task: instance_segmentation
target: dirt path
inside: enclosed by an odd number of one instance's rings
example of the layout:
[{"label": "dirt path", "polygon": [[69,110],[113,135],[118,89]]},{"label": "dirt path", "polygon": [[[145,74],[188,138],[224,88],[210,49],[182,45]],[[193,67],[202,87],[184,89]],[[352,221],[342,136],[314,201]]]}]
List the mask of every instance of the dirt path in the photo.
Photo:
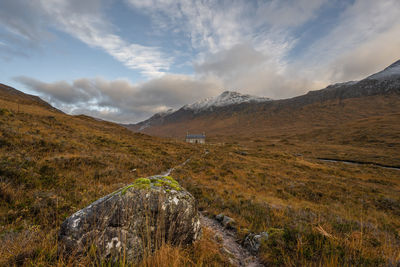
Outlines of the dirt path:
[{"label": "dirt path", "polygon": [[[252,255],[249,251],[240,245],[236,240],[236,236],[234,232],[226,229],[217,221],[201,214],[201,222],[202,226],[211,229],[214,233],[220,237],[223,247],[224,251],[231,256],[230,258],[233,265],[237,266],[256,267],[263,266],[256,257]],[[185,166],[192,158],[188,158],[186,161],[172,168],[161,174],[161,175],[166,176],[170,175],[176,168]],[[205,155],[209,153],[206,149]]]},{"label": "dirt path", "polygon": [[173,170],[174,171],[176,168],[181,167],[182,167],[188,163],[191,159],[192,158],[188,158],[186,161],[178,165],[167,170],[167,171],[160,174],[162,176],[169,176]]},{"label": "dirt path", "polygon": [[209,218],[201,214],[201,222],[203,227],[209,228],[217,235],[221,238],[223,247],[225,252],[231,256],[231,263],[236,266],[243,266],[254,267],[263,266],[256,257],[251,255],[249,251],[243,247],[238,243],[237,244],[235,233],[226,229],[217,221]]}]

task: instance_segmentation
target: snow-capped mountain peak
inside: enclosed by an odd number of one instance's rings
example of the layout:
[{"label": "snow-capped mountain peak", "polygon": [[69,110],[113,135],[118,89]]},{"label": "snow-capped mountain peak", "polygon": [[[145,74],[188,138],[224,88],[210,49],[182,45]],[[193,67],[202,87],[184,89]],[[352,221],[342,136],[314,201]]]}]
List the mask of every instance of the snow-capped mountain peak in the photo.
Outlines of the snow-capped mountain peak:
[{"label": "snow-capped mountain peak", "polygon": [[368,79],[373,79],[377,80],[388,79],[396,76],[400,76],[400,60],[399,60],[394,63],[386,68],[382,71],[372,75],[367,78]]},{"label": "snow-capped mountain peak", "polygon": [[251,103],[270,101],[270,98],[253,96],[246,94],[241,94],[237,92],[230,91],[226,91],[216,97],[212,97],[201,100],[192,104],[186,105],[182,109],[200,111],[210,109],[214,107],[219,107],[231,105],[235,104],[248,103],[253,102]]}]

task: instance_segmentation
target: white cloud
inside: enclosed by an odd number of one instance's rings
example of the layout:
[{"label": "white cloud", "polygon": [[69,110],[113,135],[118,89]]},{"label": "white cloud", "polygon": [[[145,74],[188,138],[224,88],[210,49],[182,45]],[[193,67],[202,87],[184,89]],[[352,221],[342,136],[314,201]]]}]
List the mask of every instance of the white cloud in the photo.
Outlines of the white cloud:
[{"label": "white cloud", "polygon": [[5,37],[13,44],[18,43],[25,44],[18,50],[27,50],[23,47],[36,45],[46,39],[52,37],[47,28],[54,27],[59,30],[63,31],[92,47],[101,49],[131,69],[136,70],[148,77],[159,77],[169,70],[170,66],[173,62],[173,58],[163,53],[159,47],[147,46],[136,43],[130,43],[114,33],[112,26],[102,12],[102,0],[37,0],[33,1],[15,0],[6,0],[0,4],[0,25],[6,28],[10,35]]},{"label": "white cloud", "polygon": [[281,98],[304,91],[311,82],[304,82],[304,78],[300,78],[301,82],[292,81],[293,74],[286,79],[285,74],[287,62],[286,56],[296,43],[297,39],[292,36],[292,30],[314,18],[318,11],[327,1],[323,0],[303,0],[299,1],[289,0],[275,0],[266,2],[242,1],[171,1],[155,0],[149,1],[125,0],[133,7],[151,16],[155,28],[174,29],[186,34],[197,53],[192,60],[196,74],[200,78],[211,77],[220,81],[227,90],[237,90],[247,93],[255,93],[271,97]]},{"label": "white cloud", "polygon": [[59,108],[68,113],[77,114],[83,113],[118,122],[134,122],[148,117],[157,112],[164,111],[170,108],[179,108],[184,104],[193,102],[204,97],[214,96],[223,90],[221,83],[217,80],[209,78],[200,81],[190,76],[182,75],[164,75],[163,77],[150,80],[150,81],[138,84],[133,84],[127,80],[117,80],[109,81],[102,78],[83,78],[75,80],[71,83],[64,81],[59,81],[51,83],[45,83],[29,77],[16,77],[15,79],[37,93],[47,101]]},{"label": "white cloud", "polygon": [[[6,0],[10,14],[0,9],[0,22],[17,35],[34,42],[42,38],[49,38],[45,23],[75,37],[91,47],[101,49],[132,69],[137,70],[150,78],[146,83],[133,84],[127,80],[108,81],[101,78],[83,78],[70,82],[64,81],[45,83],[24,77],[18,80],[40,93],[54,103],[70,112],[83,112],[116,121],[135,121],[151,114],[171,107],[176,108],[204,97],[214,96],[224,90],[237,90],[241,92],[277,98],[291,97],[313,89],[319,89],[331,83],[363,78],[387,66],[400,58],[400,0],[357,0],[350,2],[319,0],[222,1],[170,0],[124,0],[129,6],[151,18],[154,36],[170,42],[174,54],[166,55],[161,48],[154,46],[145,46],[138,43],[130,43],[116,33],[114,27],[105,16],[102,0],[38,0],[26,7],[32,12],[21,11],[22,0]],[[316,27],[320,32],[308,40],[295,32],[311,22],[319,23],[322,8],[327,14],[335,4],[340,4],[341,10],[335,19],[332,13],[332,26]],[[168,73],[172,66],[180,68],[175,61],[180,57],[188,60],[184,63],[193,65],[193,75],[178,75]],[[300,49],[305,54],[292,56],[291,52],[300,43],[305,46]],[[175,41],[172,36],[183,38]]]},{"label": "white cloud", "polygon": [[352,4],[339,16],[338,24],[325,36],[312,45],[299,61],[314,75],[315,79],[325,80],[327,82],[339,82],[362,78],[382,69],[397,60],[400,56],[399,50],[400,32],[400,1],[396,0],[386,0],[382,1],[368,0],[357,0]]},{"label": "white cloud", "polygon": [[131,6],[151,16],[155,28],[167,29],[182,32],[189,38],[192,47],[202,53],[216,53],[242,43],[252,43],[258,50],[263,49],[276,52],[280,55],[289,48],[289,43],[293,41],[286,29],[290,26],[299,25],[312,18],[319,7],[323,4],[326,0],[300,1],[271,1],[266,3],[251,1],[202,1],[188,0],[174,1],[154,0],[150,1],[126,0]]},{"label": "white cloud", "polygon": [[324,4],[327,3],[327,0],[295,0],[297,1],[289,0],[272,0],[270,1],[260,2],[258,7],[256,11],[256,17],[258,21],[258,24],[262,24],[266,22],[273,27],[295,27],[301,25],[314,17],[319,8]]},{"label": "white cloud", "polygon": [[[93,5],[86,4],[86,9],[77,10],[76,4],[83,1],[51,0],[41,0],[42,6],[46,11],[57,23],[57,27],[82,41],[90,46],[100,48],[124,64],[129,68],[138,70],[143,74],[150,77],[156,77],[164,74],[169,68],[172,62],[172,58],[163,54],[158,47],[150,47],[137,44],[129,44],[120,37],[112,33],[111,28],[99,11],[94,12],[89,8]],[[99,1],[91,0],[95,5],[99,5]],[[69,12],[72,8],[74,12]]]},{"label": "white cloud", "polygon": [[285,68],[283,70],[281,65],[275,62],[273,57],[268,56],[261,52],[256,50],[250,44],[243,44],[235,46],[228,50],[216,53],[205,59],[203,63],[195,65],[196,74],[202,77],[212,77],[221,81],[225,88],[239,91],[243,93],[265,96],[276,99],[294,96],[300,94],[308,89],[316,87],[313,82],[297,75],[296,70]]}]

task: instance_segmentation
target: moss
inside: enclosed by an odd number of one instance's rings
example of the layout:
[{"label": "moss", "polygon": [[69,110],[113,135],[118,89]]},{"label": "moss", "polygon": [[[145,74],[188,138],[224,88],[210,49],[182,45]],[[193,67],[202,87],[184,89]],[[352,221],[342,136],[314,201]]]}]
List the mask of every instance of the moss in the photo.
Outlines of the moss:
[{"label": "moss", "polygon": [[170,176],[164,176],[164,178],[168,180],[172,183],[175,183],[173,184],[179,185],[179,183],[174,179]]},{"label": "moss", "polygon": [[[152,185],[159,187],[163,187],[168,189],[172,189],[177,191],[181,191],[182,189],[178,182],[171,177],[169,176],[166,176],[162,177],[156,177],[150,178]],[[166,191],[169,192],[171,191]]]},{"label": "moss", "polygon": [[146,178],[139,178],[135,180],[134,183],[135,184],[146,184],[150,185],[151,183],[150,179]]},{"label": "moss", "polygon": [[177,191],[181,191],[182,189],[179,185],[178,183],[178,185],[171,183],[169,184],[168,185],[168,186]]},{"label": "moss", "polygon": [[121,192],[122,195],[124,195],[128,189],[134,187],[134,188],[143,189],[149,189],[151,184],[151,183],[150,179],[146,178],[137,178],[133,183],[133,184],[127,186],[116,192],[116,193]]},{"label": "moss", "polygon": [[150,186],[161,187],[166,188],[166,192],[170,192],[172,190],[181,191],[182,189],[178,182],[171,177],[169,176],[158,178],[159,177],[144,178],[140,178],[136,179],[133,183],[123,188],[118,190],[111,194],[114,195],[120,192],[123,196],[126,193],[129,188],[145,189],[149,189],[152,187]]},{"label": "moss", "polygon": [[125,187],[122,189],[121,189],[120,193],[121,191],[121,195],[124,195],[128,189],[135,186],[136,185],[130,184],[132,185],[129,185]]}]

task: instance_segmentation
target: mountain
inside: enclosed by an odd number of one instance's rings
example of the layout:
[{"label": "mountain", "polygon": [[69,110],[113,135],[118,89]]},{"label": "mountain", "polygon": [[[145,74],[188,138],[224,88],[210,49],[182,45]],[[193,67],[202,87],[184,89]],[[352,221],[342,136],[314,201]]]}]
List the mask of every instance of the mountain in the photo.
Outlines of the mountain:
[{"label": "mountain", "polygon": [[60,112],[62,113],[61,111],[55,108],[40,98],[40,97],[24,93],[4,84],[0,83],[0,99],[7,101],[10,101],[18,104],[33,105],[41,106],[42,107],[49,110]]},{"label": "mountain", "polygon": [[[258,253],[266,266],[288,263],[295,265],[350,265],[391,266],[398,261],[396,253],[400,247],[396,230],[400,227],[399,171],[400,161],[400,94],[393,82],[384,81],[379,87],[373,79],[362,86],[357,82],[336,85],[289,100],[247,101],[199,110],[183,109],[161,113],[156,116],[163,121],[161,126],[149,126],[143,130],[159,130],[158,134],[181,134],[182,129],[206,129],[214,140],[220,138],[218,144],[212,140],[206,147],[134,133],[114,123],[99,120],[86,116],[72,116],[59,112],[40,99],[3,86],[0,95],[0,221],[1,227],[0,266],[57,266],[102,263],[96,252],[64,259],[60,249],[58,236],[61,223],[68,217],[99,198],[123,188],[124,193],[137,178],[149,176],[166,171],[194,196],[200,210],[211,218],[223,213],[223,218],[233,219],[228,226],[236,227],[238,243],[254,242],[257,233],[268,232],[268,238]],[[182,247],[167,244],[156,251],[149,245],[149,254],[139,266],[174,265],[228,266],[233,255],[220,248],[226,243],[215,240],[213,227],[206,227],[202,236],[195,244]],[[119,226],[119,217],[110,219],[103,225],[110,231]],[[121,264],[129,265],[122,253]],[[214,228],[224,229],[217,221]],[[363,242],[355,247],[354,242],[360,243],[360,232]],[[334,159],[352,164],[338,163]],[[101,231],[95,238],[103,236]]]},{"label": "mountain", "polygon": [[236,92],[226,91],[220,95],[216,97],[212,97],[201,100],[192,104],[186,105],[181,108],[185,110],[190,110],[196,113],[200,113],[200,112],[209,110],[213,111],[213,108],[221,107],[246,103],[258,103],[272,100],[270,98],[253,96],[246,94],[241,94]]},{"label": "mountain", "polygon": [[400,93],[400,60],[383,70],[360,81],[352,81],[330,85],[323,89],[311,91],[304,95],[288,99],[278,100],[272,100],[268,98],[251,96],[227,91],[216,97],[205,99],[195,103],[184,106],[176,111],[160,116],[154,116],[140,123],[125,126],[134,131],[138,131],[153,135],[176,137],[182,137],[187,131],[194,132],[207,132],[208,136],[217,135],[247,134],[256,132],[275,131],[279,132],[296,130],[302,132],[317,126],[330,126],[354,119],[358,119],[387,112],[399,112],[399,105],[395,105],[399,99]]},{"label": "mountain", "polygon": [[374,79],[379,80],[383,80],[398,79],[400,75],[400,60],[397,61],[382,71],[372,75],[367,78],[372,80]]},{"label": "mountain", "polygon": [[157,121],[161,123],[163,122],[163,118],[173,113],[175,111],[172,109],[168,109],[167,111],[161,112],[155,114],[147,120],[142,122],[139,128],[139,131],[143,130],[148,127],[151,126],[152,123],[151,122]]},{"label": "mountain", "polygon": [[206,98],[194,103],[185,105],[177,111],[170,109],[164,112],[157,113],[148,119],[137,124],[133,124],[123,125],[128,128],[135,131],[143,131],[147,128],[159,125],[167,124],[173,122],[177,120],[184,120],[186,116],[190,118],[190,117],[206,113],[212,112],[221,108],[226,107],[238,106],[242,104],[251,103],[260,103],[270,101],[272,100],[270,98],[253,96],[246,94],[242,94],[235,92],[230,91],[226,91],[216,97]]}]

